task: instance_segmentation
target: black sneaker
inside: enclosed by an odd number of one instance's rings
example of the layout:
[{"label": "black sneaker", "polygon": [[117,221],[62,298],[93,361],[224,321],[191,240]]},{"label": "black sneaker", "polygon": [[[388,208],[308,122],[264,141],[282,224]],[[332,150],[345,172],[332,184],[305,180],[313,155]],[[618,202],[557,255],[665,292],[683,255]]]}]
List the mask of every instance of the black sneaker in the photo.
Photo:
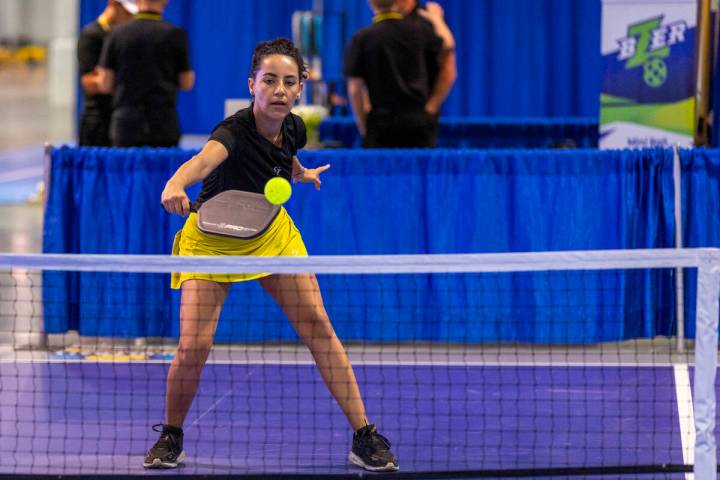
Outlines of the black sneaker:
[{"label": "black sneaker", "polygon": [[349,457],[350,462],[367,470],[372,471],[396,471],[400,468],[398,462],[394,454],[389,450],[390,446],[390,442],[383,436],[378,433],[374,424],[370,424],[358,430],[354,433],[352,447]]},{"label": "black sneaker", "polygon": [[[152,426],[153,431],[160,432],[161,434],[159,439],[151,449],[147,453],[145,457],[143,466],[146,468],[175,468],[184,461],[185,455],[183,448],[183,433],[181,428],[160,424]],[[162,427],[161,431],[158,427]]]}]

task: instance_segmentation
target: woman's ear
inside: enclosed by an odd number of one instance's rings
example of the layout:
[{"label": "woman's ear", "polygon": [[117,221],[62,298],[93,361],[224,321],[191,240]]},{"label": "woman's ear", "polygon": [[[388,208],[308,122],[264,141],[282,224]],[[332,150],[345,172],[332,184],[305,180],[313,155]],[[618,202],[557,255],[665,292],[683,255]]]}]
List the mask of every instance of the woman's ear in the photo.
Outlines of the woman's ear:
[{"label": "woman's ear", "polygon": [[304,88],[304,81],[300,81],[299,83],[299,87],[300,87],[294,103],[297,105],[299,103],[301,96],[301,94]]},{"label": "woman's ear", "polygon": [[250,95],[253,97],[255,96],[254,91],[254,81],[252,78],[248,78],[248,87]]}]

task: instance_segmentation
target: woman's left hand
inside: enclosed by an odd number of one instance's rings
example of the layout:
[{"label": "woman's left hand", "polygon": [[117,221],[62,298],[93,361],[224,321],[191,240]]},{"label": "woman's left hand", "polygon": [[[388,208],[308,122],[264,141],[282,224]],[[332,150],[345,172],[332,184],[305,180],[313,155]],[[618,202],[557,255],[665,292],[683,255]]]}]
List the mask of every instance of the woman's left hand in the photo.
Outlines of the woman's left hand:
[{"label": "woman's left hand", "polygon": [[316,168],[306,168],[301,172],[297,174],[293,177],[294,182],[307,183],[314,183],[317,190],[320,190],[321,182],[320,178],[320,174],[330,168],[331,164],[327,164]]}]

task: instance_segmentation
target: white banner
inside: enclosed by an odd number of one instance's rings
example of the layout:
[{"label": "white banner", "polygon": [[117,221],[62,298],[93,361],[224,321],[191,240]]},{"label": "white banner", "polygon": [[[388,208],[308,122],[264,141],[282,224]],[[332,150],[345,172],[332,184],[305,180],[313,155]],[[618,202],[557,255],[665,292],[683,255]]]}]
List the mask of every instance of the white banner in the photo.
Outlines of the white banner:
[{"label": "white banner", "polygon": [[696,18],[696,0],[604,0],[602,10],[602,33],[601,48],[603,71],[600,105],[600,148],[637,148],[675,145],[692,147],[694,126],[695,100],[694,69]]}]

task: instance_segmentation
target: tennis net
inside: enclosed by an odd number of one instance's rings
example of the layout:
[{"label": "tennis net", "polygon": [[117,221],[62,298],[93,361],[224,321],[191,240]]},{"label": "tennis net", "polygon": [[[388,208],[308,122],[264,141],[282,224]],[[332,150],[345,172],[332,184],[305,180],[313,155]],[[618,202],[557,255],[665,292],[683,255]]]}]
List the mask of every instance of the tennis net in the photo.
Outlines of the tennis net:
[{"label": "tennis net", "polygon": [[[184,420],[184,475],[362,477],[362,471],[347,463],[353,437],[350,424],[359,404],[341,397],[352,394],[351,380],[330,340],[333,330],[346,347],[369,419],[390,442],[401,466],[393,478],[451,478],[651,473],[653,477],[682,478],[694,469],[696,478],[714,478],[716,467],[714,420],[720,254],[710,249],[497,254],[274,258],[0,254],[0,474],[55,475],[144,475],[143,457],[159,436],[150,427],[165,422],[167,377],[178,357],[199,359],[215,338],[195,396]],[[259,282],[235,283],[226,299],[219,285],[196,279],[193,295],[169,289],[171,272],[226,274],[275,273]],[[223,305],[216,332],[206,322]],[[687,327],[687,339],[677,337],[678,319]],[[686,292],[676,290],[677,275],[685,276]],[[308,271],[316,275],[322,297],[309,281]],[[334,329],[322,328],[325,310]],[[189,382],[191,367],[176,382]]]}]

